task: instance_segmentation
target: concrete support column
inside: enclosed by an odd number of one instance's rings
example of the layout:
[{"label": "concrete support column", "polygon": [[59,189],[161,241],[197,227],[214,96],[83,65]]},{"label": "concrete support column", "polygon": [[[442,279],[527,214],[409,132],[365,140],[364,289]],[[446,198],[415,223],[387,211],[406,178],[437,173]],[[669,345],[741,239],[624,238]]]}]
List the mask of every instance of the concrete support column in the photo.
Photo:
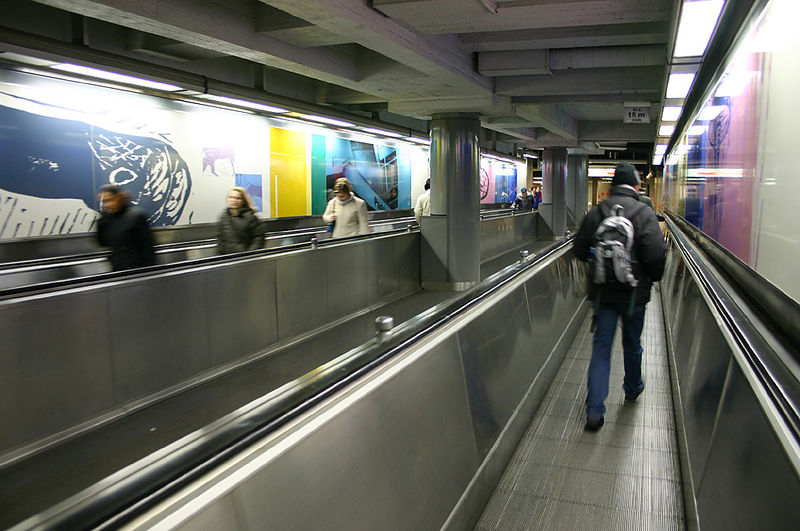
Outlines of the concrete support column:
[{"label": "concrete support column", "polygon": [[480,161],[480,122],[479,115],[471,113],[445,113],[432,115],[431,128],[430,167],[431,185],[431,216],[422,220],[421,274],[422,284],[426,289],[438,289],[460,291],[468,288],[480,281]]},{"label": "concrete support column", "polygon": [[584,216],[586,209],[588,198],[588,155],[569,155],[567,163],[567,191],[566,195],[567,209],[567,215],[566,224],[568,228],[577,228]]},{"label": "concrete support column", "polygon": [[542,158],[542,189],[543,201],[539,208],[540,215],[539,238],[554,238],[563,236],[566,229],[567,212],[566,191],[567,153],[566,148],[549,148],[544,150]]}]

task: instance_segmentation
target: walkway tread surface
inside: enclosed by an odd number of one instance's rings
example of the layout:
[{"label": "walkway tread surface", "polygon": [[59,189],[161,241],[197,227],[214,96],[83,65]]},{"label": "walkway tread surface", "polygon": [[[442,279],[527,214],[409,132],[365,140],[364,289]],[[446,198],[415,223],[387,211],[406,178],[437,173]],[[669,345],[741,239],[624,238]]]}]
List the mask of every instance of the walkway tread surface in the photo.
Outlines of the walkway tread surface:
[{"label": "walkway tread surface", "polygon": [[646,388],[635,403],[625,402],[622,381],[624,373],[619,329],[613,346],[609,395],[606,404],[605,425],[596,433],[584,431],[585,418],[586,374],[592,350],[591,311],[573,341],[564,361],[477,524],[475,530],[570,530],[631,529],[684,530],[686,526],[664,329],[658,289],[653,289],[653,300],[648,304],[642,340],[644,350],[642,367]]}]

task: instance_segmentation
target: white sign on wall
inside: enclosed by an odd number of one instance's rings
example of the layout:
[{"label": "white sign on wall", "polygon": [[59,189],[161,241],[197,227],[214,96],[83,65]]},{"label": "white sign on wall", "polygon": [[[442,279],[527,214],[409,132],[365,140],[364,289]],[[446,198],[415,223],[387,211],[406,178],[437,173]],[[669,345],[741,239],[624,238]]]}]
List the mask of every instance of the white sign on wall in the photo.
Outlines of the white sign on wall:
[{"label": "white sign on wall", "polygon": [[650,107],[625,107],[625,113],[623,119],[623,123],[650,123]]}]

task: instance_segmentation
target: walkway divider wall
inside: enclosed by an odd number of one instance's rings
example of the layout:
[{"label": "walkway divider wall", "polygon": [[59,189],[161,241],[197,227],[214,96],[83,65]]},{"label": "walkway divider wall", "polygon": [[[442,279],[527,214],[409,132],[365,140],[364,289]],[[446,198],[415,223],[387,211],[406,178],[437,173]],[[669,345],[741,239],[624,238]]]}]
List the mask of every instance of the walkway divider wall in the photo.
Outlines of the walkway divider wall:
[{"label": "walkway divider wall", "polygon": [[467,529],[475,522],[542,399],[589,307],[585,300],[585,267],[572,259],[570,246],[561,246],[417,340],[411,342],[383,364],[301,414],[260,441],[161,502],[129,524],[129,528],[148,528],[157,523],[172,528],[199,529],[219,528],[348,529]]},{"label": "walkway divider wall", "polygon": [[[5,420],[0,435],[0,466],[8,464],[77,433],[115,419],[271,352],[287,341],[293,341],[419,290],[420,236],[418,230],[382,236],[325,242],[315,249],[307,248],[276,254],[257,254],[227,261],[126,276],[76,287],[0,300],[0,418]],[[491,249],[491,256],[535,240],[535,225],[531,225],[534,214],[484,221],[489,227],[481,245]],[[365,338],[374,331],[364,329]]]},{"label": "walkway divider wall", "polygon": [[720,270],[707,268],[701,253],[669,222],[673,228],[668,239],[668,262],[661,290],[670,359],[687,520],[690,529],[800,529],[800,454],[796,428],[791,421],[796,415],[798,386],[797,373],[792,376],[790,367],[796,367],[796,352],[783,352],[778,338],[753,314]]},{"label": "walkway divider wall", "polygon": [[134,275],[119,280],[0,301],[0,368],[0,418],[4,420],[0,436],[0,463],[6,463],[73,433],[112,419],[259,356],[267,348],[329,326],[349,316],[419,290],[419,233],[406,232],[279,254],[259,255],[161,273]]}]

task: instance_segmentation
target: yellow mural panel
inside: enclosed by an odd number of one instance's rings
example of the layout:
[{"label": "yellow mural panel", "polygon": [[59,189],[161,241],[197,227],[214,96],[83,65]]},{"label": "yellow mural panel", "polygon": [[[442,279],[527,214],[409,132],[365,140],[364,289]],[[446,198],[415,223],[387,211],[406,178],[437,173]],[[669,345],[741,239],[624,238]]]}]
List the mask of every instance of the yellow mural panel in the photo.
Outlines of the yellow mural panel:
[{"label": "yellow mural panel", "polygon": [[306,133],[276,128],[270,128],[270,209],[272,217],[284,217],[309,215],[308,206],[308,166],[306,148]]}]

